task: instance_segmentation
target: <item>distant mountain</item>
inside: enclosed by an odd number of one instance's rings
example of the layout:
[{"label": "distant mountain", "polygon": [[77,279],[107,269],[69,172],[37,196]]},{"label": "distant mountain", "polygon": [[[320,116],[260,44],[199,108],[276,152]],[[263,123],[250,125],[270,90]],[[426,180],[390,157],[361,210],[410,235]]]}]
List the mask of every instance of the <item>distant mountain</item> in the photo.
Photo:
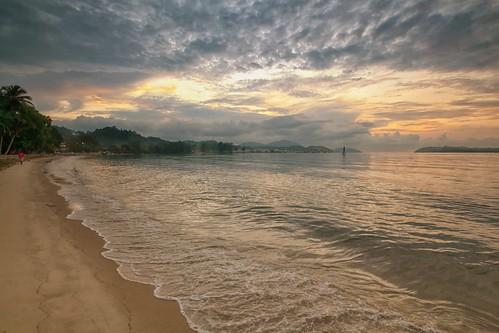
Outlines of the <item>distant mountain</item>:
[{"label": "distant mountain", "polygon": [[119,129],[115,127],[105,127],[103,128],[94,130],[93,132],[90,132],[93,138],[103,147],[110,147],[114,145],[121,145],[133,143],[141,144],[143,143],[145,144],[148,140],[144,137],[134,131],[123,129]]},{"label": "distant mountain", "polygon": [[70,138],[75,135],[75,131],[61,126],[52,125],[53,128],[60,134],[63,139]]},{"label": "distant mountain", "polygon": [[240,144],[239,146],[249,148],[269,148],[267,149],[276,148],[288,148],[292,147],[299,148],[304,148],[303,146],[295,142],[287,140],[281,140],[273,142],[267,144],[256,142],[245,142]]},{"label": "distant mountain", "polygon": [[418,153],[499,153],[499,148],[483,148],[475,147],[455,146],[444,146],[440,147],[424,147],[419,149],[414,152]]},{"label": "distant mountain", "polygon": [[[305,147],[295,142],[287,140],[281,140],[266,144],[255,142],[246,142],[236,146],[235,149],[236,151],[249,152],[262,152],[285,153],[291,152],[294,153],[341,153],[343,148],[342,147],[333,149],[323,146],[314,145]],[[361,151],[354,148],[347,148],[346,151],[348,153],[360,153]]]},{"label": "distant mountain", "polygon": [[304,148],[303,146],[299,144],[292,141],[286,140],[280,140],[278,141],[272,142],[266,145],[269,147],[277,148],[281,148],[298,147]]},{"label": "distant mountain", "polygon": [[245,143],[241,143],[239,146],[243,147],[254,148],[263,148],[267,147],[267,145],[262,143],[254,142],[243,142]]}]

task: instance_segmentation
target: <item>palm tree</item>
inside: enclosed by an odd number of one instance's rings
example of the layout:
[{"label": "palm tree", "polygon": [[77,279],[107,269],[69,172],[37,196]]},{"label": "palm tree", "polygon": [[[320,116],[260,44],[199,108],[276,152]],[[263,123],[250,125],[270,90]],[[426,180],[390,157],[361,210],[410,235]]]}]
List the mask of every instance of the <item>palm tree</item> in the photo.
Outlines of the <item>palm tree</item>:
[{"label": "palm tree", "polygon": [[11,85],[7,86],[0,87],[0,94],[6,102],[7,106],[10,110],[18,111],[21,106],[33,106],[32,100],[31,96],[27,95],[27,91],[21,87],[17,85]]},{"label": "palm tree", "polygon": [[[11,85],[7,86],[0,87],[0,97],[2,102],[5,106],[5,110],[7,114],[5,118],[9,118],[14,121],[10,129],[3,125],[2,132],[2,142],[3,140],[3,134],[7,131],[13,134],[8,146],[4,154],[7,155],[10,151],[15,139],[20,132],[23,126],[23,122],[19,116],[20,112],[22,111],[23,107],[32,107],[33,105],[31,96],[27,95],[27,91],[19,86],[17,85]],[[0,148],[1,151],[1,145]]]},{"label": "palm tree", "polygon": [[10,121],[6,112],[2,112],[2,110],[0,110],[0,156],[1,154],[3,149],[3,145],[4,137],[5,136],[10,134],[10,129],[8,125]]},{"label": "palm tree", "polygon": [[3,148],[4,137],[11,134],[10,133],[10,127],[11,121],[10,112],[7,111],[7,106],[6,99],[3,95],[3,88],[4,87],[0,88],[0,155],[2,154]]}]

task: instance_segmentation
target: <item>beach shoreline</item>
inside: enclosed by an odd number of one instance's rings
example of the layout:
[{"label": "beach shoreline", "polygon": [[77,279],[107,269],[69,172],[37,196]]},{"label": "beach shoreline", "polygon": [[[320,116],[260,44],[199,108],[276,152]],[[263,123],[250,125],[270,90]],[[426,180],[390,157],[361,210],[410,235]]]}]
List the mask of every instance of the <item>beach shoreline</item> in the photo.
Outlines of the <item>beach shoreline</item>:
[{"label": "beach shoreline", "polygon": [[173,332],[177,333],[192,332],[181,312],[177,301],[159,299],[153,296],[154,287],[123,279],[117,271],[118,264],[102,256],[104,241],[96,232],[86,227],[79,221],[66,219],[70,211],[65,199],[57,193],[59,187],[50,181],[44,170],[44,165],[53,158],[40,158],[21,165],[14,165],[0,171],[0,266],[0,332]]}]

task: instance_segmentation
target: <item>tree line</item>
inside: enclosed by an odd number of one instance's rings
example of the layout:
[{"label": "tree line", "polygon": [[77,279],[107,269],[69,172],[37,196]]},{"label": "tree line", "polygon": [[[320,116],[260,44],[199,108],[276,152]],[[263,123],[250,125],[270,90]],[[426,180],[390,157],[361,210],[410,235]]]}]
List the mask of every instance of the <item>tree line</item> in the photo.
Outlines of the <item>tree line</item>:
[{"label": "tree line", "polygon": [[31,153],[54,152],[60,144],[63,139],[52,125],[50,117],[41,114],[35,107],[31,98],[24,89],[17,85],[10,85],[0,87],[0,154],[6,155],[13,152],[20,151]]},{"label": "tree line", "polygon": [[114,126],[110,127],[106,127],[86,132],[74,131],[68,128],[55,126],[62,137],[65,144],[66,151],[75,153],[106,152],[114,154],[177,154],[210,153],[216,154],[225,153],[231,153],[233,150],[233,143],[218,142],[213,140],[207,141],[168,141],[155,137],[145,137],[131,130],[124,129],[120,129]]},{"label": "tree line", "polygon": [[229,143],[213,141],[177,141],[173,142],[154,137],[145,137],[133,131],[114,127],[107,127],[85,132],[74,131],[63,127],[53,126],[50,117],[41,114],[35,107],[31,97],[27,94],[26,90],[17,85],[9,85],[0,88],[0,154],[7,154],[22,151],[28,153],[40,153],[44,152],[51,153],[59,149],[69,152],[79,153],[100,152],[106,152],[118,154],[180,154],[203,153],[231,153],[233,149],[233,144]]}]

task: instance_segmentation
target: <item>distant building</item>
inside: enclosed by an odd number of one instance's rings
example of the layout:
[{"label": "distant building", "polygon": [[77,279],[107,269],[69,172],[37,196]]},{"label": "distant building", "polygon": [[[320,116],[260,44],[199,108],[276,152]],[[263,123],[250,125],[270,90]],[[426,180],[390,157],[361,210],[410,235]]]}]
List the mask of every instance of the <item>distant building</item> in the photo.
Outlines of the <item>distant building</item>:
[{"label": "distant building", "polygon": [[59,146],[59,148],[55,151],[61,153],[66,153],[68,150],[66,143],[62,142]]}]

